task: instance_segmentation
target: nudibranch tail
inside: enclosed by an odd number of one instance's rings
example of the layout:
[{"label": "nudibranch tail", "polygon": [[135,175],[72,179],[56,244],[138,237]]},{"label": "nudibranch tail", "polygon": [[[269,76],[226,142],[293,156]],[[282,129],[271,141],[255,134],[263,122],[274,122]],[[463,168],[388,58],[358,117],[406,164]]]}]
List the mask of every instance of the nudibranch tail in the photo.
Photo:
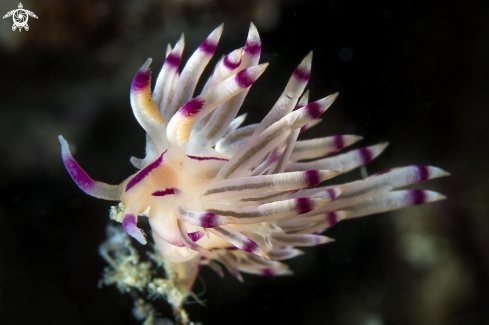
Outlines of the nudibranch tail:
[{"label": "nudibranch tail", "polygon": [[256,27],[253,23],[250,23],[250,27],[245,45],[243,49],[243,56],[240,68],[244,68],[255,65],[258,63],[261,53],[261,49],[262,43],[258,31]]},{"label": "nudibranch tail", "polygon": [[59,136],[63,161],[72,178],[81,189],[92,196],[122,202],[110,213],[113,219],[122,223],[125,232],[143,245],[149,240],[137,224],[139,217],[148,217],[153,239],[159,252],[184,287],[191,288],[201,266],[207,265],[222,276],[224,271],[218,261],[236,278],[242,282],[241,272],[270,276],[291,274],[288,266],[280,261],[303,254],[293,246],[314,246],[335,240],[319,234],[342,220],[442,200],[444,196],[434,191],[399,188],[450,174],[437,167],[416,165],[387,170],[353,182],[342,184],[329,183],[331,178],[367,164],[380,155],[389,143],[384,143],[348,149],[364,138],[350,134],[340,134],[307,140],[298,140],[299,135],[321,122],[320,116],[334,103],[338,92],[310,103],[307,85],[310,77],[313,54],[309,52],[294,70],[278,100],[260,123],[242,126],[246,116],[238,113],[251,87],[266,69],[269,63],[259,64],[262,44],[256,27],[251,23],[244,47],[229,52],[219,60],[200,93],[195,92],[196,85],[215,51],[223,29],[223,24],[211,32],[189,59],[180,74],[179,69],[185,44],[183,34],[173,48],[168,44],[166,57],[151,94],[151,59],[147,60],[136,73],[131,85],[130,100],[134,115],[146,133],[146,155],[143,159],[131,157],[130,161],[138,170],[119,185],[111,185],[92,180],[74,160],[63,137]]}]

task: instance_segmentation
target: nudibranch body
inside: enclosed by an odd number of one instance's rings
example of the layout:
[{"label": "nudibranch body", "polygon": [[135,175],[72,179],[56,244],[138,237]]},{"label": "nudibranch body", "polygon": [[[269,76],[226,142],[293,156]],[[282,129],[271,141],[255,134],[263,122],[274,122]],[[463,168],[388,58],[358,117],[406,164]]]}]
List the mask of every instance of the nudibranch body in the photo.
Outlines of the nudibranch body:
[{"label": "nudibranch body", "polygon": [[310,76],[312,53],[308,54],[294,71],[281,96],[261,123],[240,127],[246,116],[237,114],[251,86],[264,71],[268,64],[258,64],[261,50],[261,39],[252,23],[245,46],[226,55],[219,61],[200,94],[192,97],[201,74],[214,53],[222,31],[222,25],[212,32],[189,59],[181,73],[178,69],[184,46],[183,35],[174,47],[168,46],[167,57],[151,93],[150,58],[138,71],[131,84],[130,99],[134,115],[147,134],[146,155],[143,159],[131,158],[131,163],[140,170],[117,186],[91,180],[72,157],[66,141],[60,136],[63,160],[68,171],[81,189],[92,196],[121,202],[122,213],[114,215],[127,233],[142,244],[146,244],[146,236],[137,226],[138,216],[148,216],[155,243],[162,257],[171,263],[181,279],[190,288],[201,265],[207,265],[222,275],[220,263],[239,279],[241,271],[265,275],[278,275],[291,273],[281,261],[302,254],[294,246],[313,246],[333,240],[319,233],[342,219],[357,217],[443,199],[443,195],[427,190],[392,190],[397,188],[449,174],[437,167],[411,166],[389,170],[352,183],[316,187],[319,183],[368,163],[383,151],[387,144],[370,146],[335,155],[338,151],[360,140],[359,136],[339,135],[309,140],[297,141],[299,134],[319,123],[318,117],[334,102],[337,93],[309,104],[305,88]]}]

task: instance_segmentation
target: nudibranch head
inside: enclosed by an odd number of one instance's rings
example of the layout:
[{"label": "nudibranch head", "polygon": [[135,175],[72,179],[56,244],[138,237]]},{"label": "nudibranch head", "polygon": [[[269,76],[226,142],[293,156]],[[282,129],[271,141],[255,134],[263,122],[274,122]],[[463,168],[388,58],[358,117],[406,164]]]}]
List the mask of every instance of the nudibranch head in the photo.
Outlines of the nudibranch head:
[{"label": "nudibranch head", "polygon": [[130,100],[134,115],[147,134],[146,155],[143,159],[131,158],[132,164],[140,170],[117,186],[92,180],[79,166],[70,153],[67,142],[60,136],[63,161],[73,179],[83,191],[95,197],[122,202],[123,211],[116,217],[126,232],[143,245],[148,239],[136,224],[140,216],[148,217],[154,241],[162,257],[175,265],[180,278],[190,288],[200,266],[207,265],[222,274],[220,263],[239,279],[242,272],[266,275],[290,274],[288,267],[280,261],[302,254],[294,247],[318,245],[333,240],[319,234],[342,219],[357,217],[443,199],[443,195],[427,190],[391,190],[449,174],[438,168],[418,165],[393,169],[347,184],[315,186],[333,177],[368,163],[379,155],[386,147],[385,143],[356,149],[340,154],[335,153],[363,138],[353,135],[338,135],[299,141],[298,136],[319,122],[318,118],[331,106],[338,94],[309,103],[306,87],[311,72],[312,52],[308,54],[294,71],[281,96],[261,123],[240,127],[246,116],[237,114],[251,86],[267,68],[267,64],[258,64],[261,51],[261,40],[253,23],[243,48],[232,51],[219,61],[200,94],[194,95],[195,88],[202,72],[215,52],[222,30],[222,25],[215,29],[196,50],[180,73],[179,68],[184,46],[184,36],[169,51],[151,92],[150,58],[145,62],[136,74],[130,87]]}]

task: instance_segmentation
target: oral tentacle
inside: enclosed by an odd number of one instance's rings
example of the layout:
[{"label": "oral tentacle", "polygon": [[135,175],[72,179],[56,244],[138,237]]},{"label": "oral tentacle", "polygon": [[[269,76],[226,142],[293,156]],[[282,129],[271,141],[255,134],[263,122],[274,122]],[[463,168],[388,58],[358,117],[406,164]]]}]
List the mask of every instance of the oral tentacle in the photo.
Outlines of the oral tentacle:
[{"label": "oral tentacle", "polygon": [[60,135],[58,136],[61,146],[61,151],[63,162],[70,175],[77,185],[86,193],[97,198],[119,201],[123,191],[122,185],[112,185],[97,181],[92,180],[84,170],[79,165],[73,157],[69,149],[67,141]]}]

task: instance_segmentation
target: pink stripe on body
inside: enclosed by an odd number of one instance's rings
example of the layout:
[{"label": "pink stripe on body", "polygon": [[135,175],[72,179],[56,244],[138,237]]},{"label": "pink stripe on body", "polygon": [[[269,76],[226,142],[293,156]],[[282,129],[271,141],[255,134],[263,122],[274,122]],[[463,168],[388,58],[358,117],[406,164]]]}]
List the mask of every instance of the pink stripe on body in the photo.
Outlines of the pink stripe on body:
[{"label": "pink stripe on body", "polygon": [[128,183],[126,187],[125,192],[126,192],[134,186],[140,182],[147,176],[148,176],[151,171],[160,166],[163,161],[163,156],[166,152],[165,150],[160,156],[160,157],[145,167],[136,174]]}]

